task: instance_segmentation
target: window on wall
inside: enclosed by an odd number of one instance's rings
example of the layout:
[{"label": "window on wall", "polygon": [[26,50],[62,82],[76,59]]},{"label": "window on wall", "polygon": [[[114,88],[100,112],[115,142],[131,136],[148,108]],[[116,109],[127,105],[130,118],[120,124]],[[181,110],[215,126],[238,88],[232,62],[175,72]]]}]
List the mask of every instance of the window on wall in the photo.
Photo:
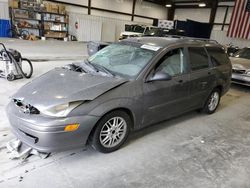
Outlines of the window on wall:
[{"label": "window on wall", "polygon": [[190,61],[191,70],[194,71],[204,69],[209,67],[209,62],[207,54],[204,48],[202,47],[189,47],[188,49],[189,53]]}]

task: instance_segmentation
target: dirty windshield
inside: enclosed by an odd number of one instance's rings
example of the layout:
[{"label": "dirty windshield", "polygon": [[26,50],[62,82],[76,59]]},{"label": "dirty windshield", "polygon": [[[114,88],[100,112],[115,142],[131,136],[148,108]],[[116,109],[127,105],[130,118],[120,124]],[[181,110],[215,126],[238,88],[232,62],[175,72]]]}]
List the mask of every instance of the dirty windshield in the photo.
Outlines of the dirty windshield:
[{"label": "dirty windshield", "polygon": [[132,46],[128,45],[117,44],[113,44],[98,52],[89,58],[88,60],[92,65],[97,66],[102,66],[108,71],[114,74],[115,75],[119,75],[128,78],[135,78],[155,54],[155,51]]}]

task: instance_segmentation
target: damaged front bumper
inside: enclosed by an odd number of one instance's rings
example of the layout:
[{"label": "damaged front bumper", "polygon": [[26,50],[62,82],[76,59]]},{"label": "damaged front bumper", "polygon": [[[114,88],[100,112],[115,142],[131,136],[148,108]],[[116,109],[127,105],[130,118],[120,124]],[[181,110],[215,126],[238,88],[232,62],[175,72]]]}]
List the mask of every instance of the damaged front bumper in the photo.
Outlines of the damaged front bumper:
[{"label": "damaged front bumper", "polygon": [[[82,116],[62,118],[55,118],[45,117],[40,115],[30,114],[26,114],[16,107],[14,103],[11,101],[7,107],[7,113],[10,124],[12,128],[12,131],[15,135],[21,142],[34,149],[40,152],[48,153],[50,152],[66,150],[72,149],[85,146],[89,135],[92,129],[100,117],[92,116]],[[70,132],[65,132],[64,127],[69,124],[73,124],[74,123],[78,123],[79,125],[78,129],[74,131]]]},{"label": "damaged front bumper", "polygon": [[10,154],[10,159],[25,159],[29,157],[30,155],[34,155],[38,156],[43,159],[47,158],[50,154],[51,153],[42,153],[28,146],[21,142],[21,140],[15,139],[13,139],[6,144],[6,148],[9,150]]}]

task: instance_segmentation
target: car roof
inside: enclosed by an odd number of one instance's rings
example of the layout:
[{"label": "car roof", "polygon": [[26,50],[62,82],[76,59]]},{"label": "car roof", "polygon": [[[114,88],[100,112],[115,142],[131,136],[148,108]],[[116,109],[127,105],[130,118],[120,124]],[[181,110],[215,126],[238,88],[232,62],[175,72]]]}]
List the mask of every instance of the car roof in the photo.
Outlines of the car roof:
[{"label": "car roof", "polygon": [[201,45],[217,47],[222,47],[217,41],[213,40],[205,39],[194,38],[175,36],[171,36],[169,37],[135,37],[126,39],[121,41],[123,43],[136,43],[142,45],[148,45],[155,46],[163,48],[167,47],[171,45],[183,45],[187,44],[192,45],[196,44],[197,45]]}]

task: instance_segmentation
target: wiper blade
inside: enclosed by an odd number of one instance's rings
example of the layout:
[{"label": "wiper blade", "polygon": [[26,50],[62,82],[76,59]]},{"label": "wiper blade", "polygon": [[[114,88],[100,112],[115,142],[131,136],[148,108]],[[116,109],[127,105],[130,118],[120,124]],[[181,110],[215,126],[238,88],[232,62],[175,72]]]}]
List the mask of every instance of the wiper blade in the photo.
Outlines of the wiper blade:
[{"label": "wiper blade", "polygon": [[62,67],[72,71],[81,72],[85,72],[86,74],[86,71],[80,66],[76,64],[72,63],[73,64],[69,64]]},{"label": "wiper blade", "polygon": [[85,64],[86,64],[92,68],[93,69],[95,70],[93,71],[99,72],[99,70],[94,66],[92,66],[94,65],[90,63],[88,59],[85,59]]},{"label": "wiper blade", "polygon": [[116,75],[113,73],[105,67],[97,64],[95,64],[94,63],[90,65],[97,67],[97,69],[98,69],[105,72],[110,75],[114,77]]}]

